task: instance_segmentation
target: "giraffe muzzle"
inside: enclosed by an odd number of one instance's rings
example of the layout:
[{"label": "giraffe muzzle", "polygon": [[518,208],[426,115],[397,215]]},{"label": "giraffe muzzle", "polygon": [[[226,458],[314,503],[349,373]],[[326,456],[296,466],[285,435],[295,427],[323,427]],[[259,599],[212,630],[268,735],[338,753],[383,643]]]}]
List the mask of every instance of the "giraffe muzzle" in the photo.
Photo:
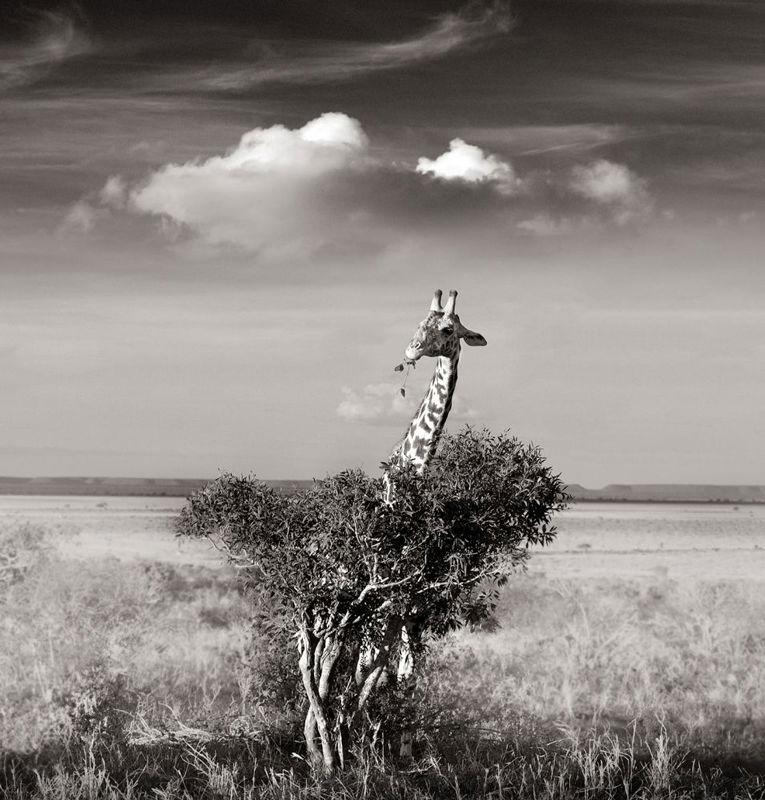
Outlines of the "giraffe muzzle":
[{"label": "giraffe muzzle", "polygon": [[404,363],[414,365],[419,358],[424,354],[421,348],[417,348],[407,347],[405,351],[405,358]]}]

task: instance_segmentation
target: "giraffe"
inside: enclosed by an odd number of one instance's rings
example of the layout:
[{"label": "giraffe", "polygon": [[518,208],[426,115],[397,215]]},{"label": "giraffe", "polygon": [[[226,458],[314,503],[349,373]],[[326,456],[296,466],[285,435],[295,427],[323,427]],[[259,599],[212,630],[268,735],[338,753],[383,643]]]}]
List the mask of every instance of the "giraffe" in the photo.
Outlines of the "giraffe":
[{"label": "giraffe", "polygon": [[405,351],[405,363],[413,365],[423,356],[437,358],[435,369],[428,389],[404,436],[394,448],[389,460],[390,469],[386,470],[383,476],[386,502],[391,503],[393,499],[392,471],[406,463],[412,463],[419,474],[423,473],[434,454],[451,408],[458,375],[457,369],[461,350],[460,340],[471,346],[485,346],[487,342],[483,336],[463,326],[455,310],[457,291],[451,289],[445,308],[441,306],[442,291],[438,289],[434,294],[428,315],[418,326]]},{"label": "giraffe", "polygon": [[[451,290],[445,306],[441,305],[442,292],[439,288],[435,293],[427,316],[418,326],[405,351],[405,362],[413,366],[423,355],[437,359],[430,385],[404,436],[394,448],[383,474],[383,500],[388,506],[395,503],[395,470],[408,463],[413,465],[417,473],[423,474],[434,454],[450,411],[457,380],[457,370],[462,341],[471,346],[484,346],[488,343],[483,336],[463,326],[455,310],[457,291]],[[401,630],[401,642],[397,677],[398,683],[412,685],[414,668],[412,640],[416,627],[412,620],[406,620]],[[406,758],[412,757],[412,730],[404,730],[401,737],[400,756]],[[403,369],[403,364],[395,369]]]}]

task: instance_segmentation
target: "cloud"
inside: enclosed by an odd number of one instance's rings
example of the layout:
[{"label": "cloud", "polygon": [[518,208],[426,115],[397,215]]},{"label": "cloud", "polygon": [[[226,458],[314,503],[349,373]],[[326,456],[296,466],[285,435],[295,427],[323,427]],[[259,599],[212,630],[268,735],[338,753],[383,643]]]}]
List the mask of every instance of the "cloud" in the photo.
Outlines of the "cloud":
[{"label": "cloud", "polygon": [[460,138],[455,138],[450,142],[448,151],[432,160],[425,157],[419,158],[416,168],[416,172],[445,180],[458,180],[470,183],[491,183],[504,193],[511,193],[520,185],[511,165],[494,155],[486,155],[480,147],[468,144]]},{"label": "cloud", "polygon": [[[411,420],[418,406],[420,399],[416,393],[409,393],[406,398],[401,395],[400,384],[386,383],[368,384],[362,390],[355,390],[347,386],[342,388],[343,398],[336,410],[337,416],[350,423],[384,424],[390,422],[399,422],[403,425]],[[478,411],[469,405],[459,394],[455,394],[449,419],[453,421],[471,421],[479,417]]]},{"label": "cloud", "polygon": [[259,63],[248,63],[232,69],[211,68],[194,76],[195,89],[241,90],[272,83],[316,84],[331,81],[348,80],[367,73],[398,68],[438,58],[474,45],[482,41],[508,32],[512,26],[508,3],[496,2],[488,6],[472,4],[459,13],[449,13],[438,16],[430,28],[416,37],[397,42],[367,44],[324,42],[307,45],[302,42],[298,51],[274,54],[275,45],[271,43],[262,48],[265,52]]},{"label": "cloud", "polygon": [[237,245],[247,249],[292,251],[310,249],[345,236],[354,213],[353,209],[340,210],[321,196],[333,176],[365,170],[368,140],[358,121],[341,113],[326,113],[295,130],[279,125],[251,130],[242,136],[238,145],[225,155],[183,164],[170,164],[153,173],[146,182],[132,189],[128,203],[133,211],[161,216],[194,231],[209,243]]},{"label": "cloud", "polygon": [[60,233],[76,233],[87,234],[92,232],[98,223],[108,219],[110,210],[119,211],[127,208],[129,197],[127,182],[120,176],[110,176],[100,191],[91,193],[72,204],[69,209],[63,222],[58,229]]},{"label": "cloud", "polygon": [[368,384],[360,392],[346,386],[342,388],[343,398],[336,410],[337,415],[348,422],[366,422],[394,420],[404,420],[411,417],[416,407],[411,400],[407,401],[400,393],[400,386],[386,383]]},{"label": "cloud", "polygon": [[556,152],[591,150],[625,140],[638,137],[640,133],[630,129],[626,126],[588,123],[587,124],[519,126],[505,129],[507,138],[524,155],[535,155]]},{"label": "cloud", "polygon": [[293,130],[279,124],[249,130],[226,154],[164,165],[138,182],[129,183],[117,175],[111,176],[100,191],[88,193],[70,209],[64,230],[87,233],[106,222],[130,217],[141,226],[151,219],[155,231],[189,255],[223,246],[254,254],[258,263],[347,263],[379,253],[403,236],[442,236],[451,232],[490,227],[496,237],[566,235],[597,227],[621,225],[640,220],[650,211],[651,199],[643,181],[624,165],[602,160],[556,171],[534,170],[519,178],[509,162],[459,138],[452,139],[448,150],[435,158],[419,157],[406,164],[373,150],[359,121],[341,112],[328,112]]},{"label": "cloud", "polygon": [[[264,258],[313,255],[324,248],[341,248],[390,240],[390,232],[436,224],[453,212],[460,212],[464,221],[496,208],[498,196],[511,194],[519,184],[511,165],[461,140],[453,140],[449,151],[434,160],[420,158],[415,168],[370,154],[368,138],[357,119],[332,111],[312,120],[297,130],[278,125],[245,132],[237,146],[222,156],[164,166],[128,192],[127,207],[133,212],[160,216],[167,223],[185,228],[210,245],[230,244],[257,253]],[[124,204],[125,185],[111,178],[100,194]]]},{"label": "cloud", "polygon": [[103,211],[95,207],[86,199],[81,199],[72,205],[69,210],[60,229],[65,232],[73,232],[88,233],[93,230],[99,217],[103,216]]},{"label": "cloud", "polygon": [[627,167],[604,160],[598,160],[586,166],[577,166],[573,168],[571,187],[573,191],[601,203],[626,202],[640,189],[640,183]]},{"label": "cloud", "polygon": [[531,211],[514,224],[521,234],[543,237],[569,236],[605,228],[618,228],[643,222],[652,214],[654,202],[645,181],[623,164],[600,159],[584,164],[575,166],[566,172],[555,174],[539,171],[526,177],[524,184],[524,192],[532,201],[523,205],[523,212]]},{"label": "cloud", "polygon": [[90,52],[93,48],[92,42],[80,28],[74,19],[61,13],[40,11],[29,42],[22,44],[9,44],[0,46],[0,90],[7,90],[31,83],[43,76],[54,66],[70,58]]},{"label": "cloud", "polygon": [[128,200],[128,188],[125,180],[120,175],[115,175],[110,177],[99,193],[98,198],[102,205],[118,209],[122,209],[126,207]]},{"label": "cloud", "polygon": [[584,166],[574,166],[570,186],[572,192],[592,201],[599,206],[609,208],[614,219],[619,224],[624,224],[638,217],[646,216],[652,205],[644,181],[638,177],[624,165],[601,159]]}]

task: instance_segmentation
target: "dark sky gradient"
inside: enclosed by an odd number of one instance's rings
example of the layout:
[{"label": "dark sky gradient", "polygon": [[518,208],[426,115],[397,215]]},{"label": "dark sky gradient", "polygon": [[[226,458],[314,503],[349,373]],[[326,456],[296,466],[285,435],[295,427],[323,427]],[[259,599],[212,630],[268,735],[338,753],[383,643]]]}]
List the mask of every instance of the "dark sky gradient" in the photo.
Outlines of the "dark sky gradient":
[{"label": "dark sky gradient", "polygon": [[[391,371],[436,287],[459,289],[464,323],[486,334],[490,347],[464,355],[453,426],[465,421],[513,430],[543,446],[567,479],[593,485],[609,481],[761,483],[765,280],[765,7],[759,2],[518,2],[510,6],[434,2],[272,2],[25,3],[0,10],[0,376],[5,424],[0,426],[0,474],[215,475],[219,468],[301,479],[359,463],[372,470],[392,446],[428,377],[423,368],[410,378],[411,403],[399,400]],[[316,149],[291,132],[276,140],[276,125],[294,131],[330,111],[358,121],[341,123],[359,142]],[[491,174],[480,181],[441,172],[440,157],[457,137]],[[257,128],[257,166],[237,171],[241,135]]]}]

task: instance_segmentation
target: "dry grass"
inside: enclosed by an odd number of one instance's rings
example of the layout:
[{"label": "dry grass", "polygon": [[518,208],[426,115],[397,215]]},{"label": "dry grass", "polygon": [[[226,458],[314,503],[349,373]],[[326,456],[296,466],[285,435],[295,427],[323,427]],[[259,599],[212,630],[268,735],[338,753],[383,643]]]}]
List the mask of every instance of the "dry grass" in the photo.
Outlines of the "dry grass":
[{"label": "dry grass", "polygon": [[348,773],[332,781],[315,779],[306,768],[293,718],[279,698],[262,693],[258,670],[266,669],[251,646],[246,606],[228,570],[99,559],[85,562],[63,557],[49,547],[46,529],[8,524],[0,532],[0,550],[20,541],[20,567],[0,583],[0,743],[4,753],[0,792],[10,798],[313,798],[317,797],[654,798],[765,797],[765,600],[756,584],[719,582],[677,583],[665,579],[574,581],[519,577],[507,588],[497,615],[502,627],[492,632],[463,632],[430,659],[423,702],[424,720],[416,765],[398,765],[373,752],[362,753]]},{"label": "dry grass", "polygon": [[474,706],[500,719],[516,713],[576,728],[626,732],[634,722],[640,735],[651,737],[664,727],[673,730],[687,746],[717,754],[756,757],[765,742],[765,599],[760,584],[647,582],[604,581],[584,583],[536,580],[528,577],[515,579],[504,594],[498,613],[503,627],[492,633],[462,633],[438,660],[452,665],[459,696],[472,691]]}]

